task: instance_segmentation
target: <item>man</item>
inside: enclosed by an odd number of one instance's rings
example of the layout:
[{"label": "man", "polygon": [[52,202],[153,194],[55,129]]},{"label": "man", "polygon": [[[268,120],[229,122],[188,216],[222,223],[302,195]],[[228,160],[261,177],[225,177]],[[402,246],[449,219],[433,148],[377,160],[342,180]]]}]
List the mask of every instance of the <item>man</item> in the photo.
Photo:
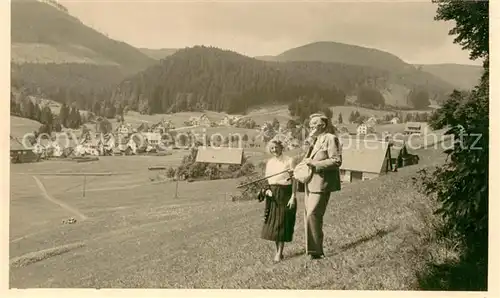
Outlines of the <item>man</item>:
[{"label": "man", "polygon": [[312,259],[319,259],[324,257],[323,246],[323,218],[331,193],[340,190],[340,172],[339,168],[342,163],[341,145],[337,136],[328,131],[329,123],[329,119],[322,114],[314,114],[310,116],[309,126],[310,128],[310,136],[312,140],[312,145],[308,153],[303,161],[312,169],[312,178],[305,185],[305,212],[306,248],[306,253]]}]

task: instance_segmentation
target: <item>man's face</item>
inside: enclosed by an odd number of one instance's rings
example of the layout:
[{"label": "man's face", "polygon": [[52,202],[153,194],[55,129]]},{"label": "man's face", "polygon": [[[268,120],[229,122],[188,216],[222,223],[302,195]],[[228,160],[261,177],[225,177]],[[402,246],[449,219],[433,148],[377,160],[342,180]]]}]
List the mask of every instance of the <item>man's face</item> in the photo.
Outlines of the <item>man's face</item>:
[{"label": "man's face", "polygon": [[324,122],[319,117],[315,117],[311,119],[309,125],[310,131],[310,135],[313,136],[317,135],[323,131],[324,129]]}]

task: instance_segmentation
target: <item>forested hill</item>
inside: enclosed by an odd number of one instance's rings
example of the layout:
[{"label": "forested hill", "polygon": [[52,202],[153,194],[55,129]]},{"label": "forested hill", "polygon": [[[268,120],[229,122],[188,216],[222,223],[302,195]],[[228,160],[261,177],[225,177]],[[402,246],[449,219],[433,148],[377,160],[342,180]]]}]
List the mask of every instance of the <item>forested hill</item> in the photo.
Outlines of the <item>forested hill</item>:
[{"label": "forested hill", "polygon": [[111,98],[111,93],[115,86],[127,77],[155,64],[156,60],[146,55],[134,47],[123,42],[112,40],[105,35],[87,26],[73,16],[65,7],[53,0],[46,0],[42,2],[30,0],[12,0],[11,8],[11,84],[14,89],[21,90],[27,95],[33,95],[71,104],[75,103],[80,109],[90,110],[94,103],[99,101],[101,105],[111,106],[111,102],[103,103]]},{"label": "forested hill", "polygon": [[78,19],[74,17],[60,4],[56,7],[47,3],[30,0],[14,0],[11,4],[11,27],[12,61],[16,63],[81,63],[103,65],[115,65],[134,72],[141,70],[155,63],[153,59],[134,47],[123,42],[113,40],[101,33],[85,25]]},{"label": "forested hill", "polygon": [[193,108],[203,108],[211,110],[231,112],[243,112],[246,108],[263,103],[289,103],[300,97],[320,96],[330,105],[341,105],[345,103],[346,95],[357,95],[361,89],[369,88],[379,92],[390,92],[394,86],[400,86],[408,91],[407,95],[412,91],[424,89],[432,99],[442,97],[448,89],[436,83],[402,77],[389,71],[364,66],[319,62],[280,62],[264,61],[244,56],[234,52],[211,47],[198,46],[180,50],[144,71],[121,83],[114,93],[114,100],[122,102],[130,108],[145,113],[175,112]]},{"label": "forested hill", "polygon": [[240,112],[251,106],[264,103],[283,102],[295,94],[319,92],[332,104],[343,104],[345,96],[332,84],[311,84],[309,80],[296,76],[291,73],[269,65],[265,62],[244,56],[234,52],[210,47],[197,46],[180,50],[163,60],[158,64],[121,83],[115,93],[114,101],[123,101],[132,109],[147,113],[173,112],[191,109],[203,109],[233,112]]},{"label": "forested hill", "polygon": [[353,65],[365,66],[377,68],[394,72],[400,72],[414,67],[406,63],[398,57],[390,53],[376,49],[335,42],[325,41],[320,42],[316,42],[290,49],[276,56],[274,61],[315,61],[341,63]]},{"label": "forested hill", "polygon": [[290,49],[276,56],[265,56],[256,58],[267,61],[286,62],[296,61],[305,62],[326,62],[339,63],[379,69],[387,72],[394,79],[398,79],[407,81],[417,85],[426,85],[435,90],[452,90],[455,86],[438,76],[405,62],[395,55],[387,52],[376,49],[328,41],[321,41],[308,44]]}]

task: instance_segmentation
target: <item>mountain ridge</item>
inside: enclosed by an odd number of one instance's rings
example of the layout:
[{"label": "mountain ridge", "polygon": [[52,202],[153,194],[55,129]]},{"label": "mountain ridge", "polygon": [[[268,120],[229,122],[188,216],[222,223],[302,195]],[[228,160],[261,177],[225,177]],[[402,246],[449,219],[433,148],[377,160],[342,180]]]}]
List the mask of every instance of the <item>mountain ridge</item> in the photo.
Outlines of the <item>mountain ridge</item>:
[{"label": "mountain ridge", "polygon": [[[374,88],[385,94],[387,105],[387,97],[397,90],[401,106],[407,106],[407,96],[413,90],[424,88],[433,99],[443,99],[446,93],[452,90],[447,86],[443,86],[441,81],[432,79],[432,77],[400,77],[386,70],[364,66],[330,62],[306,61],[271,62],[259,60],[233,51],[220,49],[215,47],[196,46],[177,51],[153,66],[124,81],[116,88],[114,100],[127,102],[130,107],[146,112],[163,113],[178,109],[177,103],[185,100],[197,105],[218,111],[242,111],[249,107],[266,101],[280,103],[288,102],[293,98],[304,96],[313,97],[321,93],[333,105],[345,104],[346,96],[356,95],[360,88]],[[181,99],[186,96],[190,99]]]}]

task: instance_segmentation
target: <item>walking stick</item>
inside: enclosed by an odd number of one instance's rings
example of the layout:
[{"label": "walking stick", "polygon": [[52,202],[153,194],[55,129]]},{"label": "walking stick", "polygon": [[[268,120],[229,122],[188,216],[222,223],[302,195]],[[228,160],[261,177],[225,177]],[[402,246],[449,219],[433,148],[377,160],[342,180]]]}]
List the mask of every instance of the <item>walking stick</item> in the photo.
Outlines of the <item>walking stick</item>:
[{"label": "walking stick", "polygon": [[[293,169],[291,170],[285,170],[268,176],[254,180],[250,182],[237,186],[237,188],[242,188],[255,183],[265,180],[271,177],[279,175],[284,173],[289,172],[291,175],[292,176],[288,179],[292,179]],[[299,158],[297,157],[303,156],[304,153],[302,152],[292,157],[294,159]]]},{"label": "walking stick", "polygon": [[305,240],[305,245],[306,257],[308,254],[308,237],[307,218],[307,202],[308,192],[307,185],[304,185],[305,189],[304,190],[305,195],[304,206],[304,213],[303,211],[304,218],[304,222],[305,234],[304,242]]},{"label": "walking stick", "polygon": [[261,178],[257,179],[247,183],[237,186],[237,188],[242,188],[249,185],[265,180],[271,177],[275,176],[288,172],[290,172],[290,170],[285,170],[280,172]]}]

